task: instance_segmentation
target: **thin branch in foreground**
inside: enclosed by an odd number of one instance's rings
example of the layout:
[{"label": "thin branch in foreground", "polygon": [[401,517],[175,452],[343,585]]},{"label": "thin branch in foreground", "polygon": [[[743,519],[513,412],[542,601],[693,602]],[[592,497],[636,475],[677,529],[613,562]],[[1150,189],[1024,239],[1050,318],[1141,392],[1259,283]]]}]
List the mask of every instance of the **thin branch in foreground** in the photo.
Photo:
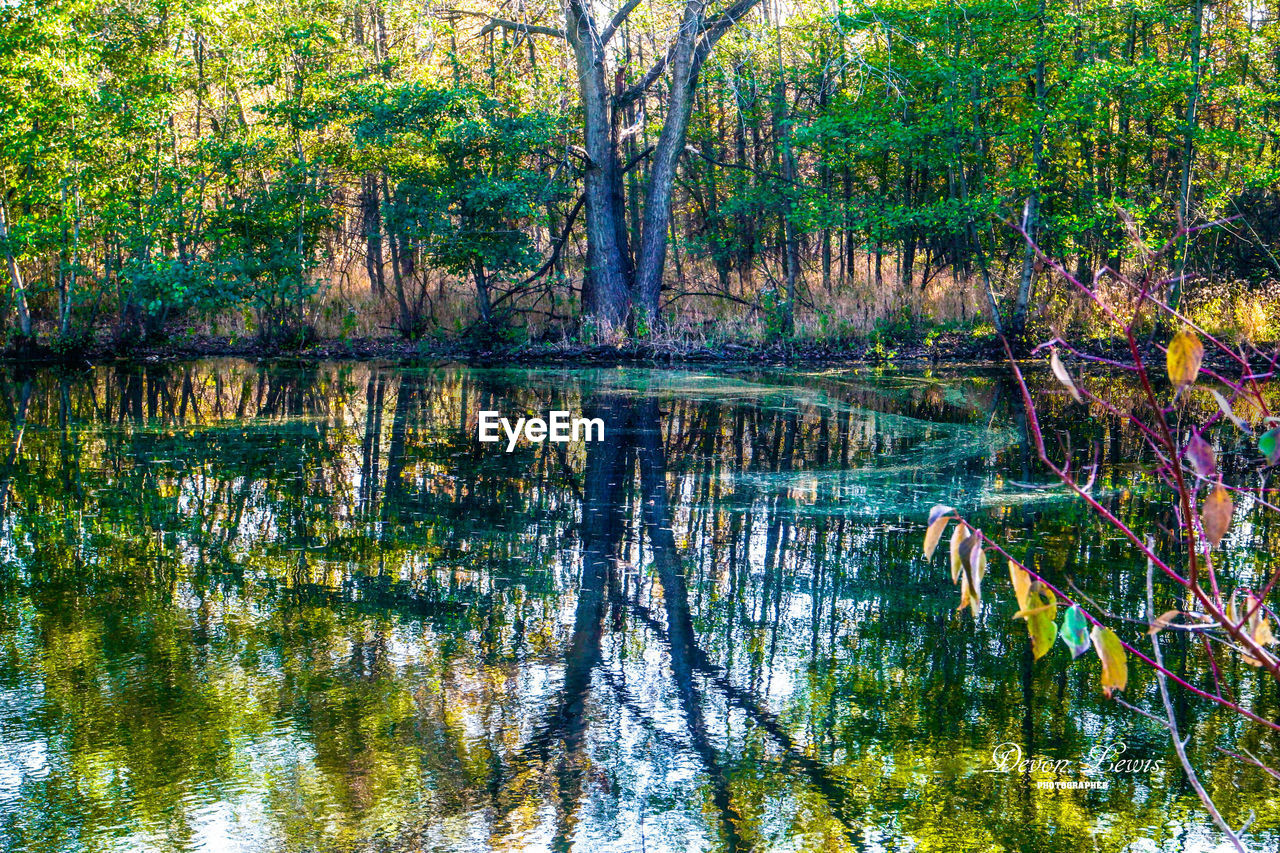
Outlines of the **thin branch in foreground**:
[{"label": "thin branch in foreground", "polygon": [[[1166,715],[1168,733],[1189,783],[1215,823],[1239,853],[1247,853],[1247,849],[1237,834],[1224,819],[1214,802],[1202,785],[1184,749],[1191,736],[1184,739],[1180,736],[1175,712],[1163,668],[1164,664],[1158,633],[1151,635],[1153,654],[1161,669],[1156,669],[1156,677]],[[1152,621],[1156,619],[1153,582],[1154,568],[1152,562],[1148,559],[1146,571],[1146,591],[1148,615]],[[1148,546],[1154,545],[1148,536]]]}]

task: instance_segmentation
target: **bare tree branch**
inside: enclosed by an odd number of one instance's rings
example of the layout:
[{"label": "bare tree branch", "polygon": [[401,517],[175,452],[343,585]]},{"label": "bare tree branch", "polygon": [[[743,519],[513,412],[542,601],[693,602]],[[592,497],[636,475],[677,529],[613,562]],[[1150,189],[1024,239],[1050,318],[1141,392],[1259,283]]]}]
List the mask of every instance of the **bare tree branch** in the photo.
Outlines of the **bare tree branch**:
[{"label": "bare tree branch", "polygon": [[722,15],[707,22],[698,49],[698,59],[699,63],[706,58],[719,40],[727,31],[758,4],[761,0],[736,0]]},{"label": "bare tree branch", "polygon": [[617,30],[630,14],[643,0],[628,0],[615,14],[600,35],[600,44],[602,47],[607,45]]},{"label": "bare tree branch", "polygon": [[447,9],[442,14],[446,17],[456,18],[464,16],[484,18],[487,22],[477,35],[481,37],[499,29],[528,34],[540,34],[566,40],[566,34],[562,29],[498,18],[482,13],[459,9]]},{"label": "bare tree branch", "polygon": [[[1175,713],[1165,676],[1161,669],[1155,669],[1156,677],[1166,714],[1168,733],[1189,783],[1215,823],[1239,853],[1246,853],[1246,848],[1237,834],[1226,821],[1201,783],[1185,751],[1185,747],[1189,737],[1185,740],[1180,736]],[[1153,580],[1154,566],[1152,560],[1147,559],[1146,589],[1148,616],[1154,622],[1156,616],[1154,603]],[[1151,640],[1155,660],[1163,668],[1163,658],[1158,634],[1153,634]],[[1155,547],[1153,541],[1148,537],[1148,549]]]},{"label": "bare tree branch", "polygon": [[615,97],[614,102],[615,109],[621,110],[640,98],[661,76],[674,53],[675,45],[673,44],[658,58],[642,78]]}]

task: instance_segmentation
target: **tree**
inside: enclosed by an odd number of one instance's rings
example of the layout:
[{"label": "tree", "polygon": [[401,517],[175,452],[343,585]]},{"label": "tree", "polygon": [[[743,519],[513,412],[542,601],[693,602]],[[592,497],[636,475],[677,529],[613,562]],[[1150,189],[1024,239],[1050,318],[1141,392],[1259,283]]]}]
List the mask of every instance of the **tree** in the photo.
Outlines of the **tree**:
[{"label": "tree", "polygon": [[[357,168],[363,171],[378,170],[389,179],[385,209],[378,215],[391,231],[394,243],[420,253],[426,265],[474,281],[479,319],[488,326],[496,322],[494,289],[503,281],[531,269],[537,258],[529,226],[547,196],[559,188],[529,164],[529,152],[545,147],[553,130],[551,117],[501,100],[468,85],[430,86],[414,83],[391,87],[378,83],[354,93],[350,107],[355,135]],[[411,289],[398,263],[392,272],[402,335],[415,337],[423,331],[423,284]]]},{"label": "tree", "polygon": [[[486,28],[564,38],[573,52],[581,98],[587,253],[582,309],[587,319],[608,331],[630,322],[634,330],[660,323],[659,309],[676,170],[685,146],[694,94],[703,65],[720,39],[761,0],[736,0],[719,10],[711,10],[705,0],[687,0],[678,15],[676,34],[643,75],[624,88],[610,90],[609,78],[621,81],[626,70],[618,65],[619,53],[609,45],[640,4],[638,0],[627,0],[603,26],[591,4],[578,0],[569,0],[565,6],[565,25],[562,29],[492,18]],[[645,189],[639,243],[633,255],[629,240],[620,141],[630,131],[619,127],[619,120],[629,106],[645,101],[660,78],[667,82],[658,108],[665,114],[658,140],[649,153],[652,160]]]}]

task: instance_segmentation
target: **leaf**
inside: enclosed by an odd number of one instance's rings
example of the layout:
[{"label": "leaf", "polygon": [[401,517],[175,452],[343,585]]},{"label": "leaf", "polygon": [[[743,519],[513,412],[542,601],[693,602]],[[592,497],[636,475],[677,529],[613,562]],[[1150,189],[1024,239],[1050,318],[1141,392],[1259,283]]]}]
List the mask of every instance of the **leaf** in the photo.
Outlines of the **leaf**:
[{"label": "leaf", "polygon": [[1203,346],[1195,334],[1184,329],[1174,336],[1167,349],[1167,369],[1170,380],[1178,391],[1195,382],[1199,372],[1204,352]]},{"label": "leaf", "polygon": [[1233,500],[1225,487],[1220,482],[1205,501],[1202,508],[1201,521],[1205,537],[1210,543],[1216,549],[1229,530],[1234,510]]},{"label": "leaf", "polygon": [[1125,652],[1120,640],[1112,629],[1095,625],[1089,635],[1103,667],[1102,684],[1104,694],[1109,698],[1115,690],[1124,690],[1127,684],[1127,666]]},{"label": "leaf", "polygon": [[[1248,628],[1251,635],[1255,641],[1262,645],[1273,643],[1275,639],[1270,627],[1268,617],[1259,599],[1251,593],[1246,596],[1246,611],[1249,615]],[[1233,592],[1233,600],[1235,596]]]},{"label": "leaf", "polygon": [[929,525],[926,531],[923,546],[923,551],[926,560],[931,560],[934,554],[943,531],[949,522],[950,518],[945,516]]},{"label": "leaf", "polygon": [[[1266,612],[1261,609],[1261,601],[1250,592],[1246,595],[1245,608],[1245,613],[1248,617],[1247,624],[1248,633],[1257,644],[1264,646],[1274,643],[1275,639]],[[1251,666],[1262,666],[1264,661],[1247,654],[1241,653],[1242,659]],[[1233,592],[1229,604],[1234,603],[1238,590]],[[1228,615],[1235,622],[1234,608]]]},{"label": "leaf", "polygon": [[1064,616],[1060,636],[1071,652],[1073,660],[1077,658],[1087,650],[1090,646],[1088,622],[1081,608],[1073,603]]},{"label": "leaf", "polygon": [[1236,413],[1228,400],[1219,392],[1215,389],[1209,389],[1210,393],[1214,398],[1221,412],[1239,429],[1247,434],[1252,434],[1252,431],[1242,418]]},{"label": "leaf", "polygon": [[1185,453],[1193,468],[1202,478],[1213,479],[1216,475],[1217,471],[1215,455],[1212,446],[1198,434],[1193,434],[1186,448]]},{"label": "leaf", "polygon": [[961,544],[969,536],[969,529],[966,524],[960,523],[953,530],[950,542],[950,559],[951,573],[953,584],[959,580],[963,566],[961,562],[960,553]]},{"label": "leaf", "polygon": [[1275,465],[1280,459],[1280,426],[1267,431],[1260,436],[1258,442],[1258,446],[1260,451],[1266,459],[1269,465]]},{"label": "leaf", "polygon": [[1254,641],[1261,645],[1266,645],[1273,644],[1276,640],[1269,624],[1269,619],[1264,615],[1258,622],[1254,629],[1252,634]]},{"label": "leaf", "polygon": [[962,541],[959,547],[959,553],[962,565],[967,570],[972,568],[976,559],[982,554],[981,545],[982,538],[979,531],[972,531],[969,536]]},{"label": "leaf", "polygon": [[1062,363],[1060,359],[1056,348],[1051,351],[1050,361],[1051,371],[1061,384],[1066,388],[1077,403],[1084,403],[1081,393],[1074,382],[1070,374]]},{"label": "leaf", "polygon": [[924,540],[924,553],[926,560],[932,559],[941,536],[951,518],[950,513],[954,512],[953,508],[937,504],[930,512],[930,517]]},{"label": "leaf", "polygon": [[967,573],[963,580],[966,581],[968,601],[972,614],[976,619],[979,615],[982,602],[981,593],[981,584],[985,574],[986,559],[985,554],[979,547],[977,554],[972,560],[972,567]]},{"label": "leaf", "polygon": [[1029,594],[1032,583],[1031,575],[1010,559],[1008,565],[1011,579],[1020,611],[1029,609]]},{"label": "leaf", "polygon": [[1154,620],[1148,630],[1148,635],[1153,636],[1157,634],[1166,627],[1171,624],[1173,619],[1181,615],[1183,611],[1177,610],[1170,610],[1163,613]]},{"label": "leaf", "polygon": [[963,571],[961,579],[961,603],[958,609],[969,606],[974,617],[979,615],[981,604],[981,584],[985,575],[986,561],[985,553],[982,548],[982,536],[980,531],[973,531],[971,535],[959,544],[959,556]]},{"label": "leaf", "polygon": [[1056,622],[1057,599],[1053,592],[1037,581],[1031,587],[1028,593],[1028,606],[1015,614],[1015,618],[1025,619],[1032,644],[1033,657],[1037,660],[1044,656],[1051,648],[1058,632]]}]

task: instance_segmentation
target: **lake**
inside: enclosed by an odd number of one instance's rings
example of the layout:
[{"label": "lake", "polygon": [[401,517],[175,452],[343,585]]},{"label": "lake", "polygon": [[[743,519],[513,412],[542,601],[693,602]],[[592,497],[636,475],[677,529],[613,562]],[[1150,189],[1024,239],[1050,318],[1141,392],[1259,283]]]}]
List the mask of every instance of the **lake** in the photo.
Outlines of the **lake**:
[{"label": "lake", "polygon": [[[0,849],[18,851],[684,851],[689,850],[1200,851],[1219,841],[1158,726],[1102,697],[1094,654],[1073,661],[1062,644],[1034,663],[1004,567],[993,564],[980,617],[962,610],[943,555],[926,562],[920,548],[930,506],[949,503],[1065,589],[1068,579],[1120,616],[1142,619],[1144,566],[1125,542],[1047,480],[1024,440],[1025,414],[1005,371],[938,372],[408,368],[366,363],[267,365],[219,359],[197,363],[0,374]],[[1194,761],[1233,826],[1255,816],[1248,838],[1261,850],[1280,850],[1280,785],[1216,751],[1244,746],[1275,763],[1280,745],[1254,725],[1184,698],[1178,709]],[[1102,451],[1098,499],[1137,526],[1168,524],[1131,428],[1084,416],[1055,385],[1044,387],[1046,432]],[[556,409],[604,421],[605,442],[485,444],[476,440],[479,411],[528,418]],[[1257,584],[1280,544],[1275,518],[1255,512],[1233,531],[1222,560],[1233,578]],[[1280,714],[1276,682],[1234,662],[1220,676],[1262,716]],[[1179,636],[1165,641],[1170,663],[1195,684],[1211,677]],[[1157,708],[1151,673],[1131,665],[1128,701]],[[1222,435],[1222,467],[1239,473],[1232,436]],[[1136,643],[1143,626],[1116,625]]]}]

